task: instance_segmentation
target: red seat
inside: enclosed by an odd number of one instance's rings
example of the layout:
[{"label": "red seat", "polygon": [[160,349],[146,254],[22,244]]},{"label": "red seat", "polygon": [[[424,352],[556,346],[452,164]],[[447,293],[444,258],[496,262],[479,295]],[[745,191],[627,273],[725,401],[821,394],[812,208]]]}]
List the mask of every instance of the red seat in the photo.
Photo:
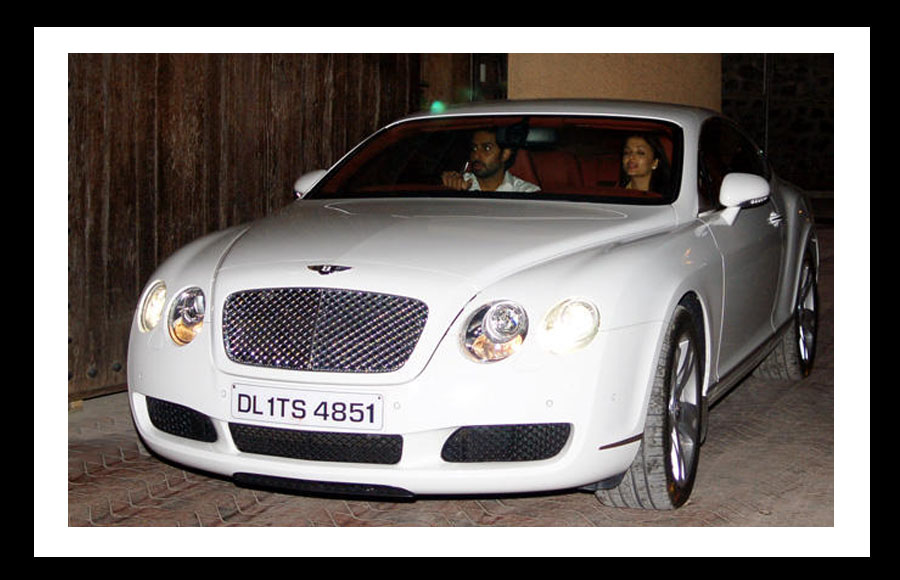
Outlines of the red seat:
[{"label": "red seat", "polygon": [[569,188],[584,186],[578,161],[574,155],[565,151],[532,151],[531,155],[533,164],[542,188],[551,190],[557,187]]},{"label": "red seat", "polygon": [[547,190],[558,188],[585,188],[613,186],[617,184],[619,178],[621,158],[617,155],[613,154],[596,157],[578,159],[573,154],[563,151],[532,151],[520,150],[510,172],[517,177],[536,184]]},{"label": "red seat", "polygon": [[513,175],[531,183],[540,184],[532,165],[529,152],[525,150],[519,150],[513,164],[509,170]]},{"label": "red seat", "polygon": [[595,157],[581,160],[583,176],[583,182],[586,187],[601,186],[615,186],[618,182],[620,173],[621,157],[611,154],[599,157]]}]

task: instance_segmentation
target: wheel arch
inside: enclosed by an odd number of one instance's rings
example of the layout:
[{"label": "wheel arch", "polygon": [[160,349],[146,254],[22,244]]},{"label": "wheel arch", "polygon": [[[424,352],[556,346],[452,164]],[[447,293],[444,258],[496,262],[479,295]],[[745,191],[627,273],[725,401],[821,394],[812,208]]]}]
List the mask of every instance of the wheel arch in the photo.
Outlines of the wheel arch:
[{"label": "wheel arch", "polygon": [[[653,509],[673,509],[682,505],[689,497],[694,484],[698,462],[699,448],[705,438],[707,409],[704,391],[709,357],[708,318],[705,312],[706,308],[700,294],[692,289],[676,294],[663,324],[654,364],[654,379],[645,399],[643,437],[630,467],[622,475],[597,483],[593,491],[601,502],[608,506]],[[660,393],[666,393],[662,388],[670,389],[671,372],[675,372],[671,358],[678,349],[672,341],[682,336],[681,332],[688,328],[685,323],[693,327],[693,333],[699,343],[695,347],[704,354],[699,357],[701,383],[697,388],[699,399],[699,424],[695,423],[697,429],[694,449],[685,465],[690,464],[690,477],[685,479],[675,476],[666,458],[671,456],[671,451],[682,446],[671,447],[666,438],[672,431],[664,423],[672,418],[671,403],[666,403],[671,395],[665,394],[660,400]]]},{"label": "wheel arch", "polygon": [[709,325],[709,317],[706,312],[707,308],[696,291],[690,290],[683,294],[677,304],[686,308],[689,312],[696,327],[700,344],[700,349],[702,354],[701,361],[702,366],[701,370],[701,374],[703,382],[702,391],[705,394],[709,385],[711,350],[709,346],[711,342],[711,337]]}]

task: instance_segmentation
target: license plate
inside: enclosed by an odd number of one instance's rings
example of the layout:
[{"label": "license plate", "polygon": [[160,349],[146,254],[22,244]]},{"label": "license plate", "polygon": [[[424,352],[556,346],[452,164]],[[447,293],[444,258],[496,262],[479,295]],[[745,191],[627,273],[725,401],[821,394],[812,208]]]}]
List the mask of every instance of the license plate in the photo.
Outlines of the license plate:
[{"label": "license plate", "polygon": [[378,394],[286,389],[234,384],[232,391],[231,413],[235,419],[248,419],[288,425],[295,427],[335,427],[359,429],[381,429],[383,419],[383,397]]}]

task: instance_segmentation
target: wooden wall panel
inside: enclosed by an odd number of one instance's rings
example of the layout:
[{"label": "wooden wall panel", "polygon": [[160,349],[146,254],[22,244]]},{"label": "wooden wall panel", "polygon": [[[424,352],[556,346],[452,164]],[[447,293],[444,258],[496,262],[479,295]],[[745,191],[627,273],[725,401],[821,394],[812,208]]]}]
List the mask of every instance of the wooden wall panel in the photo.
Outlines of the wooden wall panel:
[{"label": "wooden wall panel", "polygon": [[125,389],[128,332],[139,294],[156,267],[179,247],[209,232],[265,216],[291,202],[293,181],[303,172],[327,167],[378,127],[419,107],[418,55],[364,54],[69,54],[69,400],[75,400]]}]

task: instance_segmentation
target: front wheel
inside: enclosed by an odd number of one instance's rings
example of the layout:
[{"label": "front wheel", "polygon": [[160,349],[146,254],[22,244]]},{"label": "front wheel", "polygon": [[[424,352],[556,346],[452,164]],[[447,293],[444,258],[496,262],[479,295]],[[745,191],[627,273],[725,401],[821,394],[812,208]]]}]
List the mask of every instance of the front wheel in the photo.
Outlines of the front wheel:
[{"label": "front wheel", "polygon": [[664,340],[651,393],[642,442],[633,463],[617,486],[611,489],[600,489],[595,493],[602,504],[614,507],[666,510],[678,508],[686,502],[692,490],[698,465],[701,436],[701,415],[702,357],[696,324],[688,309],[678,306]]}]

